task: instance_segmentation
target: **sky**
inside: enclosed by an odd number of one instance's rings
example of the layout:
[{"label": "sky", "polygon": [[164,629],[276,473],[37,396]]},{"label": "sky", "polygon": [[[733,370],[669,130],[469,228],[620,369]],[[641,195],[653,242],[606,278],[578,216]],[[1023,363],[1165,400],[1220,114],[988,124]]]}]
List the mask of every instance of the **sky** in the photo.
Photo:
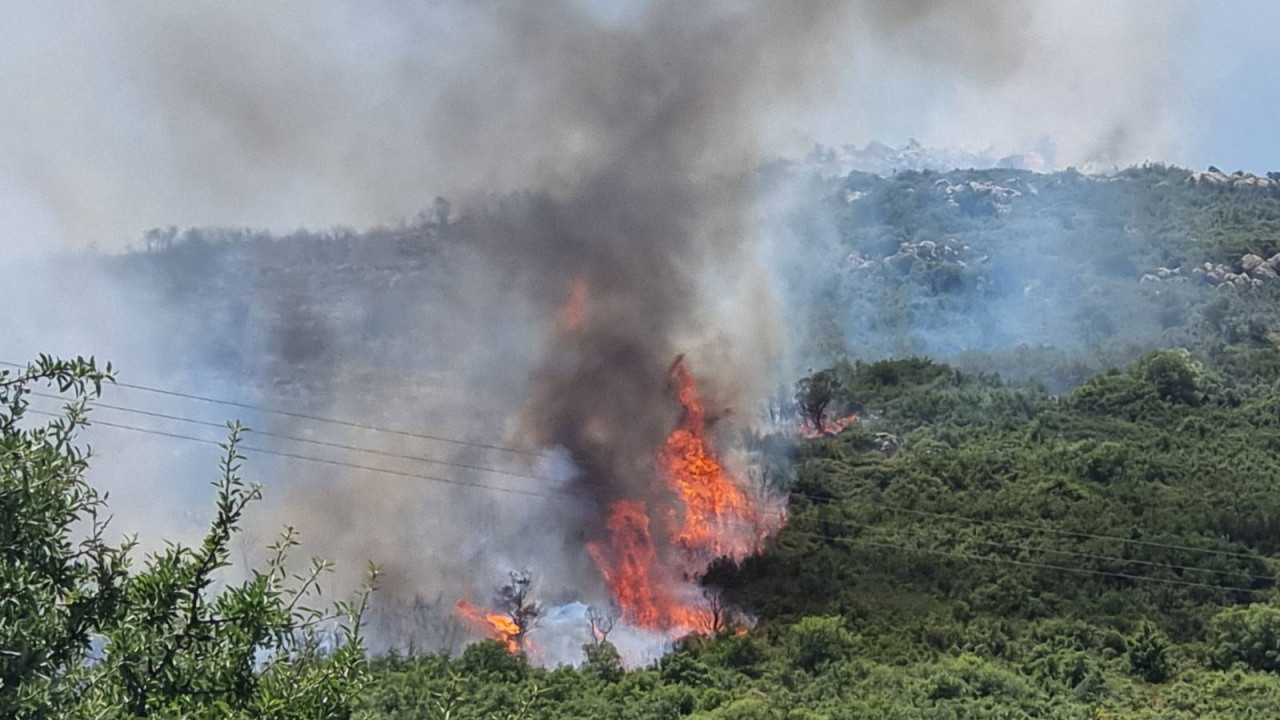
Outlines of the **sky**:
[{"label": "sky", "polygon": [[1193,35],[1185,51],[1192,59],[1196,81],[1194,102],[1203,109],[1202,123],[1197,129],[1194,141],[1183,162],[1195,168],[1214,164],[1225,170],[1242,169],[1257,173],[1280,170],[1280,133],[1276,129],[1276,119],[1280,116],[1280,3],[1269,0],[1234,0],[1221,3],[1197,3],[1193,17]]},{"label": "sky", "polygon": [[[492,59],[505,51],[488,25],[500,24],[510,4],[328,0],[289,6],[245,2],[176,4],[149,0],[67,5],[0,0],[9,31],[0,51],[0,229],[0,253],[5,257],[92,246],[111,251],[137,244],[144,230],[159,226],[226,225],[288,230],[298,227],[363,226],[409,218],[439,194],[457,198],[527,187],[576,150],[572,137],[563,146],[534,147],[528,138],[541,137],[539,83],[554,87],[554,76],[516,87],[489,80],[509,70]],[[1148,161],[1256,172],[1280,169],[1280,141],[1272,127],[1280,109],[1280,3],[1265,0],[1047,0],[1027,4],[1008,0],[854,0],[842,41],[818,50],[798,42],[796,52],[827,52],[811,98],[757,117],[760,156],[804,154],[814,144],[864,144],[871,140],[1018,152],[1052,140],[1058,165],[1120,166]],[[624,37],[648,2],[592,0],[586,13]]]}]

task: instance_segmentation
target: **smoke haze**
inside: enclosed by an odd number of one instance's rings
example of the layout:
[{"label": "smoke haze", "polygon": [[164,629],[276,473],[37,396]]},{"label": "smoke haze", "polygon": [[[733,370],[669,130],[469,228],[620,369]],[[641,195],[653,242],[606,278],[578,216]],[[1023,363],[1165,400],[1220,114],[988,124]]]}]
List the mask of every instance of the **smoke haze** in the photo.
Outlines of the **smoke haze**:
[{"label": "smoke haze", "polygon": [[[0,87],[0,201],[10,219],[4,231],[6,253],[85,246],[119,250],[149,228],[172,224],[268,227],[276,231],[339,224],[367,225],[410,216],[438,193],[460,200],[493,192],[570,185],[619,146],[617,112],[645,112],[670,91],[705,93],[704,102],[733,105],[734,133],[752,132],[753,150],[804,151],[815,141],[836,145],[875,138],[1024,149],[1046,135],[1058,143],[1060,164],[1184,158],[1174,139],[1197,115],[1176,88],[1190,61],[1176,49],[1188,14],[1181,3],[1023,3],[983,0],[790,4],[787,13],[736,2],[695,9],[662,2],[628,2],[610,14],[580,3],[350,3],[328,0],[288,8],[250,4],[128,2],[65,8],[11,2],[1,58],[10,69]],[[709,76],[682,78],[683,57],[662,54],[692,50],[707,56]],[[845,18],[818,26],[823,37],[796,39],[796,26],[838,7]],[[708,172],[724,161],[740,167],[742,156],[689,158]],[[769,96],[808,86],[809,102],[796,105]],[[631,80],[649,86],[624,98],[602,95]],[[719,147],[742,140],[705,129]],[[761,14],[777,14],[777,28],[751,21]]]},{"label": "smoke haze", "polygon": [[[1172,91],[1179,13],[1142,2],[1086,8],[1075,2],[632,2],[616,13],[568,0],[528,3],[347,3],[334,0],[300,6],[130,3],[62,8],[17,4],[0,60],[15,70],[0,81],[0,256],[11,258],[96,247],[115,252],[162,226],[311,227],[386,225],[362,237],[338,227],[303,252],[284,242],[216,255],[188,247],[169,259],[86,260],[82,274],[22,272],[12,292],[33,300],[31,312],[5,318],[10,361],[43,351],[109,356],[131,380],[527,451],[509,454],[248,412],[245,421],[262,430],[400,454],[360,460],[402,473],[396,478],[254,457],[252,475],[269,479],[268,508],[249,535],[260,546],[283,521],[300,526],[309,550],[338,561],[342,588],[354,584],[366,558],[385,564],[387,613],[423,611],[425,645],[457,642],[459,631],[437,615],[462,593],[484,599],[509,569],[534,568],[547,602],[601,601],[606,589],[585,551],[611,501],[649,492],[654,451],[679,419],[680,407],[667,391],[669,364],[682,352],[714,402],[745,411],[803,366],[784,318],[806,303],[805,258],[834,258],[834,227],[797,229],[783,220],[814,202],[802,186],[762,183],[755,169],[778,153],[804,152],[812,145],[917,135],[937,142],[1024,147],[1050,136],[1060,164],[1176,157],[1188,106]],[[198,523],[170,508],[201,508],[214,454],[151,438],[129,444],[94,469],[110,488],[123,531],[151,523],[143,539],[190,537]],[[121,404],[216,421],[235,411],[122,391]],[[546,497],[444,486],[407,473],[537,492]],[[438,194],[450,197],[454,210],[404,225]],[[331,446],[295,451],[350,462]],[[404,460],[407,454],[447,460],[449,469]],[[350,279],[351,267],[375,267],[376,278]],[[458,464],[535,477],[515,478]]]}]

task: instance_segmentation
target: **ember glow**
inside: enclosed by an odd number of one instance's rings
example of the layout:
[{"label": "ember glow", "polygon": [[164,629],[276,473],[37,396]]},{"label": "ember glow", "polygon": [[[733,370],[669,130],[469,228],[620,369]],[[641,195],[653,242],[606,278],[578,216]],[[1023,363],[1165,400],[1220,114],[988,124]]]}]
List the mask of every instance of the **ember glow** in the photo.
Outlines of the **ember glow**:
[{"label": "ember glow", "polygon": [[514,621],[506,615],[488,610],[465,600],[459,600],[455,605],[460,615],[491,638],[503,642],[509,652],[517,652],[521,645],[521,634],[520,629]]},{"label": "ember glow", "polygon": [[844,417],[830,419],[825,416],[822,418],[820,427],[815,427],[809,419],[800,419],[796,432],[802,437],[809,438],[817,438],[837,435],[852,424],[858,421],[859,417],[858,413],[854,412]]},{"label": "ember glow", "polygon": [[569,296],[561,312],[560,327],[567,331],[575,331],[582,327],[586,319],[588,295],[589,291],[587,283],[580,277],[571,282]]}]

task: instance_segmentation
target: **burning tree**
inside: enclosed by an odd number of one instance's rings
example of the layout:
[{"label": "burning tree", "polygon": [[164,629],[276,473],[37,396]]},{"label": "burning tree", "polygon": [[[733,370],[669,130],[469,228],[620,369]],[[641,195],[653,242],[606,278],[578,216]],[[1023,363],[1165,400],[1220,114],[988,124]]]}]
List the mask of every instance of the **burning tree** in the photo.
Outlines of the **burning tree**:
[{"label": "burning tree", "polygon": [[513,571],[509,573],[510,582],[500,589],[498,595],[499,603],[516,629],[515,640],[517,647],[523,651],[526,636],[536,625],[542,613],[541,606],[531,598],[533,583],[531,574],[527,571]]},{"label": "burning tree", "polygon": [[796,405],[800,413],[800,423],[799,432],[802,436],[815,437],[838,434],[858,419],[859,415],[855,412],[843,417],[828,419],[827,412],[840,386],[840,380],[834,369],[827,369],[816,373],[799,381],[795,397]]},{"label": "burning tree", "polygon": [[474,626],[483,631],[490,637],[503,643],[510,652],[524,652],[527,648],[527,635],[536,625],[541,615],[541,606],[532,598],[533,578],[529,571],[511,571],[509,575],[510,581],[499,589],[496,599],[497,610],[489,610],[463,599],[456,603],[457,611]]},{"label": "burning tree", "polygon": [[599,646],[608,642],[608,635],[612,630],[620,617],[620,611],[613,602],[603,607],[594,604],[588,608],[586,616],[594,643]]}]

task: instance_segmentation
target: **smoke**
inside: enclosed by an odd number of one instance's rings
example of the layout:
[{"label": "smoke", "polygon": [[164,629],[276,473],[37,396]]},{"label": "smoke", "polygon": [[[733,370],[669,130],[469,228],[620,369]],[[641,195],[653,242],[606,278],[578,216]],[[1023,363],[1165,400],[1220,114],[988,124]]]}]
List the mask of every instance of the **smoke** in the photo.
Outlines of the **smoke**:
[{"label": "smoke", "polygon": [[[439,193],[460,207],[449,222],[268,242],[230,253],[184,249],[165,260],[119,259],[85,307],[65,296],[39,313],[7,318],[14,354],[55,349],[109,355],[134,380],[440,435],[563,453],[552,460],[251,414],[248,423],[264,430],[537,476],[524,480],[379,456],[358,461],[404,473],[544,492],[548,497],[483,492],[424,480],[254,458],[272,506],[250,533],[262,541],[286,520],[302,528],[308,549],[336,560],[350,586],[367,558],[386,565],[385,603],[417,608],[463,592],[483,598],[513,568],[536,567],[547,602],[585,601],[574,592],[604,590],[582,547],[602,532],[603,507],[650,491],[655,450],[680,417],[667,388],[669,363],[681,352],[715,401],[743,411],[800,366],[782,319],[814,299],[804,291],[805,257],[830,257],[833,228],[800,233],[776,219],[810,192],[763,182],[753,170],[775,153],[823,140],[902,134],[986,143],[1062,134],[1063,158],[1128,158],[1164,149],[1176,108],[1157,90],[1166,84],[1168,30],[1135,32],[1140,8],[1087,13],[1070,3],[962,2],[633,2],[617,16],[568,0],[527,3],[351,3],[334,0],[299,7],[141,2],[60,9],[28,4],[12,8],[0,120],[0,200],[13,218],[0,232],[5,256],[84,246],[119,250],[149,228],[170,225],[287,228],[388,223],[411,216]],[[124,530],[160,515],[165,502],[189,508],[213,465],[212,452],[174,458],[176,467],[140,473],[123,461],[109,472]],[[13,291],[34,298],[55,296],[62,279],[26,275]],[[190,417],[196,406],[134,394],[129,404]],[[350,280],[350,267],[376,267],[386,275]],[[352,462],[348,454],[311,446],[305,453]],[[1073,112],[1069,105],[1107,102],[1106,112]],[[144,512],[128,518],[125,502],[149,498]],[[564,319],[581,286],[580,321]],[[156,441],[150,456],[164,459],[171,443]],[[455,628],[432,630],[442,644]]]},{"label": "smoke", "polygon": [[[777,29],[750,23],[762,11],[750,3],[723,3],[700,9],[636,0],[611,16],[582,3],[559,1],[529,9],[518,3],[315,2],[301,7],[137,1],[70,8],[10,2],[0,58],[9,67],[0,94],[0,202],[10,211],[3,235],[7,254],[91,244],[116,251],[155,226],[322,227],[336,223],[368,225],[413,215],[433,194],[465,199],[493,192],[571,185],[627,143],[611,133],[624,127],[616,113],[650,112],[673,92],[701,92],[694,105],[720,107],[772,151],[871,139],[1025,148],[1045,135],[1057,141],[1063,163],[1182,158],[1175,138],[1198,116],[1195,104],[1176,92],[1191,60],[1179,51],[1186,9],[1181,3],[1137,2],[1085,6],[1065,0],[1031,4],[992,0],[839,3],[848,21],[817,27],[825,36],[782,46],[810,17],[835,11],[810,1],[776,12]],[[717,152],[740,139],[707,130],[687,137],[690,164],[741,163]],[[685,78],[683,56],[662,57],[662,50],[703,54],[707,75]],[[631,80],[650,86],[621,100],[599,95]],[[813,91],[807,104],[790,105],[785,97],[796,87]],[[603,60],[622,57],[641,63],[624,69]],[[689,125],[703,109],[690,107],[691,116],[671,120]],[[714,134],[709,154],[695,141]],[[752,74],[749,86],[733,78]]]},{"label": "smoke", "polygon": [[[717,339],[716,327],[728,329],[741,344],[717,359],[712,375],[745,387],[768,371],[776,320],[765,294],[717,315],[706,298],[719,287],[742,289],[741,276],[750,267],[754,230],[748,221],[752,202],[749,171],[760,158],[753,131],[755,113],[772,102],[785,102],[805,87],[800,79],[822,70],[820,48],[831,40],[834,6],[811,4],[783,7],[767,3],[718,8],[660,4],[626,28],[608,28],[566,6],[526,6],[502,19],[510,25],[509,55],[492,60],[517,71],[513,80],[520,85],[545,82],[532,92],[545,111],[536,113],[552,132],[551,144],[582,148],[581,160],[553,174],[549,196],[484,216],[475,230],[491,266],[524,290],[544,318],[556,317],[576,285],[584,289],[581,324],[551,343],[535,374],[525,424],[539,445],[566,447],[582,472],[585,487],[603,502],[620,496],[614,482],[633,492],[651,483],[651,457],[679,415],[666,387],[668,366],[677,354]],[[502,114],[495,108],[478,112],[482,117]]]}]

